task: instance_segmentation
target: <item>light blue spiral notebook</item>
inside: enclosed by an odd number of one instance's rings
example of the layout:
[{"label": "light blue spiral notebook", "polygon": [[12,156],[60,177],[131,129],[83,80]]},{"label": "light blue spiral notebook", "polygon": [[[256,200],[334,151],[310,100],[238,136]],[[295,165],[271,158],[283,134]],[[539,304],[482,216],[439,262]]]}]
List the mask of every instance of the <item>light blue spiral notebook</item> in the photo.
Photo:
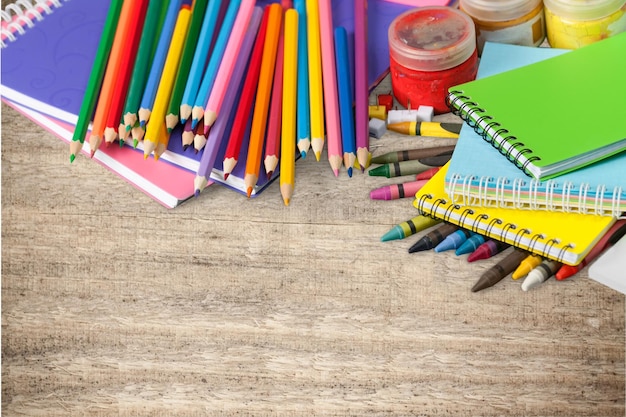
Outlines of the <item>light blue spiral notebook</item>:
[{"label": "light blue spiral notebook", "polygon": [[[541,210],[570,211],[620,217],[622,212],[626,212],[626,151],[547,181],[538,181],[526,175],[468,125],[464,123],[445,180],[447,192],[451,199],[464,205]],[[549,58],[567,52],[559,49],[530,47],[487,42],[480,63],[477,78],[482,78]],[[585,109],[576,109],[581,115],[572,114],[573,118],[584,118]]]}]

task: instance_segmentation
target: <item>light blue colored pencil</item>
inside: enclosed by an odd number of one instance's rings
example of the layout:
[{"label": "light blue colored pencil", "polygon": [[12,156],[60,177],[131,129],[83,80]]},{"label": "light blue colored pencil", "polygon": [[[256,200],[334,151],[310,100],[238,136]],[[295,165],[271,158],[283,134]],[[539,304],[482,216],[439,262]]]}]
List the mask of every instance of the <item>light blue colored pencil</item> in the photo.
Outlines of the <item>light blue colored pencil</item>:
[{"label": "light blue colored pencil", "polygon": [[157,45],[141,102],[138,114],[140,126],[144,127],[150,116],[153,105],[165,62],[166,57],[169,47],[182,0],[170,0]]},{"label": "light blue colored pencil", "polygon": [[194,101],[194,105],[192,111],[192,129],[195,129],[199,120],[204,117],[204,107],[207,102],[209,96],[227,44],[241,3],[241,0],[233,0],[229,4],[221,26],[212,52],[197,95]]},{"label": "light blue colored pencil", "polygon": [[188,79],[184,90],[181,102],[180,114],[181,124],[185,124],[187,120],[191,115],[194,102],[198,92],[209,57],[210,47],[218,27],[218,20],[221,4],[221,0],[209,0],[205,10],[205,13],[189,73]]},{"label": "light blue colored pencil", "polygon": [[298,23],[298,64],[297,97],[297,121],[297,146],[302,158],[305,158],[310,147],[310,112],[309,89],[308,54],[307,23],[306,4],[305,0],[294,0],[293,5],[299,16]]},{"label": "light blue colored pencil", "polygon": [[356,158],[356,149],[353,104],[353,94],[352,81],[350,75],[350,57],[348,47],[347,31],[342,27],[336,27],[334,33],[336,66],[340,116],[342,137],[343,158],[345,167],[350,177],[352,176],[352,171]]}]

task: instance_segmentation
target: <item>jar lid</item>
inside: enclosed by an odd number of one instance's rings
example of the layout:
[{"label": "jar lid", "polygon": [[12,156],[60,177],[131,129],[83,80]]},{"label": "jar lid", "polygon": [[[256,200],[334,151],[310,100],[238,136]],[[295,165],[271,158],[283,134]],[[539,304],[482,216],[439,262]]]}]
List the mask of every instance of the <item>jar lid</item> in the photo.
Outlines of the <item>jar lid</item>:
[{"label": "jar lid", "polygon": [[463,63],[473,54],[476,47],[475,27],[471,18],[465,13],[457,9],[438,6],[430,6],[410,10],[395,18],[390,25],[388,31],[390,55],[398,64],[411,69],[421,71],[437,71],[451,68]]},{"label": "jar lid", "polygon": [[626,0],[544,0],[544,5],[554,14],[563,17],[576,20],[594,20],[602,18],[611,14],[619,10],[622,6],[626,4]]},{"label": "jar lid", "polygon": [[460,8],[474,18],[481,21],[499,22],[517,19],[530,13],[541,4],[541,0],[460,0]]}]

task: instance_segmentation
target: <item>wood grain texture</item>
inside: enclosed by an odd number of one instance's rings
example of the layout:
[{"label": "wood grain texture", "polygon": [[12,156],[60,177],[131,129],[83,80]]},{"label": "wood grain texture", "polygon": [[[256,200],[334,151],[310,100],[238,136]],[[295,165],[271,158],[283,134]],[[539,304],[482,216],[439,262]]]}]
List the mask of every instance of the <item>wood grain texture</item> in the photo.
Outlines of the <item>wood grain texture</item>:
[{"label": "wood grain texture", "polygon": [[[388,416],[424,415],[431,416],[624,416],[624,296],[587,278],[586,270],[577,277],[563,282],[552,280],[525,294],[510,278],[487,290],[472,295],[470,288],[490,261],[471,263],[450,253],[406,253],[418,237],[383,243],[378,239],[391,227],[416,215],[410,200],[370,201],[369,190],[395,181],[359,173],[335,177],[326,162],[316,162],[313,155],[296,163],[296,190],[289,207],[283,205],[277,181],[254,200],[216,185],[174,210],[167,210],[83,155],[70,165],[67,146],[4,104],[2,108],[2,408],[6,416]],[[453,143],[453,140],[388,135],[370,142],[374,154],[407,148]],[[441,115],[436,120],[457,120],[453,115]],[[377,91],[389,92],[388,80]]]}]

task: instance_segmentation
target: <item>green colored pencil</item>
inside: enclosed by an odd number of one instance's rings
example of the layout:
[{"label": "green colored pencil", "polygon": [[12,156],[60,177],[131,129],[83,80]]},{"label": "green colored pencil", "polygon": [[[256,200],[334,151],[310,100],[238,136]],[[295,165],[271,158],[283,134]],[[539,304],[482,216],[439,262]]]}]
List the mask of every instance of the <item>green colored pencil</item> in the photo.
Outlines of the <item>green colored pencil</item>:
[{"label": "green colored pencil", "polygon": [[139,45],[125,103],[123,113],[123,121],[126,131],[125,139],[129,133],[137,118],[137,114],[152,60],[158,39],[158,35],[163,20],[164,12],[167,8],[169,1],[161,0],[151,0],[146,14],[146,18]]},{"label": "green colored pencil", "polygon": [[203,20],[208,0],[195,0],[192,12],[192,18],[182,54],[180,63],[166,115],[166,126],[169,133],[178,124],[179,120],[180,106],[191,66]]},{"label": "green colored pencil", "polygon": [[122,6],[123,0],[112,0],[105,23],[96,55],[79,113],[77,122],[70,145],[70,162],[74,161],[77,153],[82,149],[85,137],[96,103],[106,67],[116,30]]}]

